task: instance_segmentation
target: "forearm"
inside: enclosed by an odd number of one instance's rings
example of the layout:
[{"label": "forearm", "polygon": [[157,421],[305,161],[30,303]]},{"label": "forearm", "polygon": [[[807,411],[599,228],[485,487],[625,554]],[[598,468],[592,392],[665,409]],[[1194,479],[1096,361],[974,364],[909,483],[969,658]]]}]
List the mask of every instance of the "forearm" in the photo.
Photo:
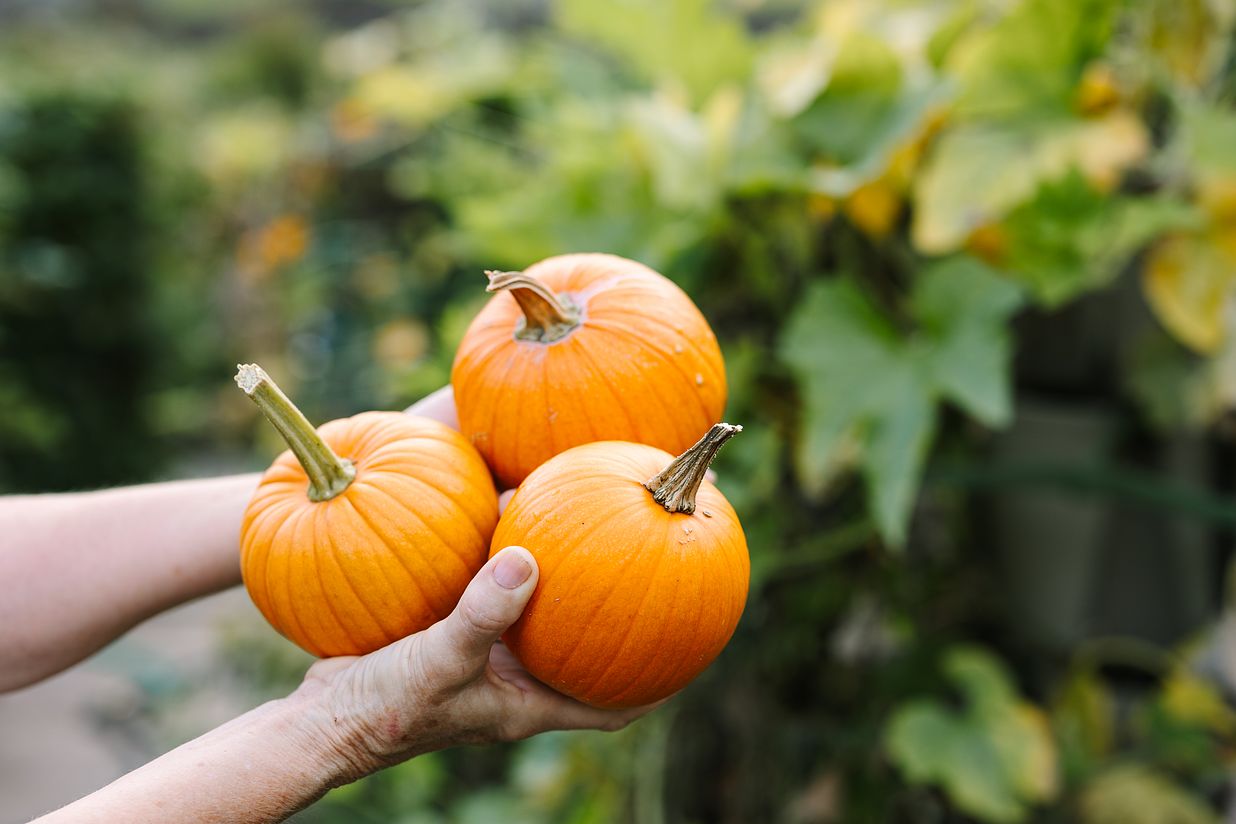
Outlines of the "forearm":
[{"label": "forearm", "polygon": [[78,662],[139,622],[169,607],[239,583],[238,536],[244,508],[258,482],[257,474],[221,478],[167,483],[94,492],[0,498],[0,579],[11,583],[4,599],[0,599],[0,692],[32,683]]},{"label": "forearm", "polygon": [[168,753],[85,798],[38,820],[38,824],[58,824],[62,822],[233,822],[278,822],[320,797],[326,790],[344,780],[337,749],[323,731],[331,721],[323,716],[320,705],[298,693],[286,699],[272,701]]}]

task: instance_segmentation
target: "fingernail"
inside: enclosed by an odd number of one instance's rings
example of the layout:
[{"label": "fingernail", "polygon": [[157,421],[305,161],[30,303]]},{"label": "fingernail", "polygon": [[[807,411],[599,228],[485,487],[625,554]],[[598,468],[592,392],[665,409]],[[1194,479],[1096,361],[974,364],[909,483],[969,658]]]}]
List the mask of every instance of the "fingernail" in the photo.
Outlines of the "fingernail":
[{"label": "fingernail", "polygon": [[504,552],[500,558],[493,571],[494,578],[501,587],[508,589],[515,589],[525,582],[531,575],[532,567],[524,555],[518,552]]}]

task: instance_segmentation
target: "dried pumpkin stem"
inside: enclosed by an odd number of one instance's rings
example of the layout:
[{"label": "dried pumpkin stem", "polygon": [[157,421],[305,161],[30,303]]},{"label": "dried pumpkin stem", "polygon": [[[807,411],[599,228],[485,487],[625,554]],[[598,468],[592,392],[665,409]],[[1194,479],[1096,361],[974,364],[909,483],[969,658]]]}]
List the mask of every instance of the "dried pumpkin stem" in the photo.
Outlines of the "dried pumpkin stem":
[{"label": "dried pumpkin stem", "polygon": [[653,498],[671,513],[694,513],[696,506],[695,498],[709,466],[722,445],[737,433],[743,431],[741,426],[718,422],[695,444],[675,459],[661,472],[643,484],[653,494]]},{"label": "dried pumpkin stem", "polygon": [[356,473],[351,461],[339,457],[321,437],[301,412],[261,367],[255,364],[240,364],[235,379],[237,384],[257,405],[282,436],[310,479],[308,498],[314,502],[326,501],[342,493],[354,480]]},{"label": "dried pumpkin stem", "polygon": [[579,311],[569,300],[558,296],[547,286],[539,280],[522,272],[503,272],[488,270],[485,273],[489,279],[488,292],[509,291],[519,304],[525,316],[524,323],[514,334],[517,339],[549,343],[563,338],[579,325]]}]

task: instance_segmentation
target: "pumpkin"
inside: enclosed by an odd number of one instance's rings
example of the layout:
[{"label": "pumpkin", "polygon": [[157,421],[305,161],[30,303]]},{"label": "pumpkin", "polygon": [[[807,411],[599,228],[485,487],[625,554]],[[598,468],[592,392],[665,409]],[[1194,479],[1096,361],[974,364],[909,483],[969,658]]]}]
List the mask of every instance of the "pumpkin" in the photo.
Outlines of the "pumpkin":
[{"label": "pumpkin", "polygon": [[235,379],[281,433],[289,447],[266,471],[244,514],[240,542],[243,581],[253,601],[276,629],[314,656],[361,655],[427,627],[449,614],[473,576],[483,565],[498,515],[496,491],[489,471],[473,447],[458,432],[434,420],[393,412],[366,412],[314,428],[260,367],[242,364]]},{"label": "pumpkin", "polygon": [[710,326],[688,296],[667,278],[636,262],[608,254],[573,254],[548,258],[521,272],[489,272],[489,291],[497,293],[472,322],[457,351],[451,375],[461,431],[474,443],[503,485],[512,488],[551,457],[571,447],[598,440],[620,440],[648,444],[676,454],[689,447],[703,430],[720,419],[726,400],[726,380],[722,356]]},{"label": "pumpkin", "polygon": [[749,584],[749,558],[742,526],[728,501],[704,475],[718,448],[741,428],[720,423],[677,459],[654,447],[626,442],[595,442],[564,451],[531,474],[518,489],[499,521],[490,555],[509,545],[522,545],[536,557],[541,578],[523,616],[504,634],[504,641],[531,675],[557,690],[595,707],[620,708],[650,704],[676,692],[703,671],[725,647],[743,612]]}]

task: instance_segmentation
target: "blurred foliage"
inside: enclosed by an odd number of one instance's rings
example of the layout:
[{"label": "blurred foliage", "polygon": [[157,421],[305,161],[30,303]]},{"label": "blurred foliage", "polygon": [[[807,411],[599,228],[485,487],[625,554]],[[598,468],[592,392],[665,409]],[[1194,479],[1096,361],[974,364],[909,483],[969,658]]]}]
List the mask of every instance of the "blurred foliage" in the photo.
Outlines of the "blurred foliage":
[{"label": "blurred foliage", "polygon": [[[315,420],[408,403],[447,381],[454,346],[484,298],[483,268],[519,268],[552,253],[605,250],[642,260],[683,284],[713,323],[725,350],[733,396],[726,416],[747,429],[720,458],[721,483],[741,513],[753,554],[753,589],[745,618],[725,656],[667,709],[618,736],[554,735],[513,746],[434,754],[335,792],[301,816],[307,821],[1143,821],[1214,821],[1229,799],[1236,666],[1220,625],[1219,569],[1235,523],[1230,412],[1236,393],[1236,115],[1232,0],[747,0],[311,3],[130,0],[0,14],[0,180],[0,483],[7,490],[63,488],[263,464],[279,447],[227,379],[237,359],[263,361]],[[257,698],[291,688],[306,663],[267,633],[225,638],[229,661]],[[1067,639],[1042,633],[1044,614],[1067,625]]]},{"label": "blurred foliage", "polygon": [[149,317],[147,187],[137,115],[124,101],[66,93],[33,94],[0,114],[0,178],[3,182],[3,217],[0,227],[0,392],[6,412],[0,419],[0,485],[19,490],[36,491],[118,483],[142,478],[158,459],[148,443],[143,397],[148,393],[157,344],[145,320]]}]

